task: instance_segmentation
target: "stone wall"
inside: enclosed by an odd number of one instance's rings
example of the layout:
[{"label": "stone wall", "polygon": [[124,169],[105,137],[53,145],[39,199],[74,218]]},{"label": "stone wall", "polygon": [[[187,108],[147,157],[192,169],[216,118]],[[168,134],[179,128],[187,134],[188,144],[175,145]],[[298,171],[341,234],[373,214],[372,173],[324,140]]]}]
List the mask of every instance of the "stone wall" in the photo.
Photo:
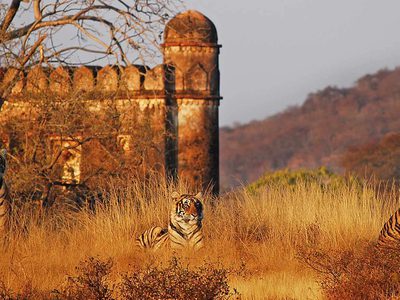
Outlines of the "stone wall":
[{"label": "stone wall", "polygon": [[[14,69],[2,70],[1,83],[3,88],[10,87],[11,93],[1,106],[0,111],[1,140],[6,147],[27,149],[26,145],[21,146],[22,134],[29,130],[33,136],[38,129],[37,123],[52,110],[53,118],[63,118],[63,112],[73,113],[67,106],[74,106],[76,123],[71,119],[71,129],[75,128],[77,132],[48,126],[47,138],[49,146],[44,155],[49,162],[55,156],[60,147],[64,149],[59,161],[62,165],[57,167],[60,179],[67,183],[79,183],[84,178],[92,176],[92,173],[103,168],[114,173],[125,164],[127,171],[144,174],[147,170],[165,172],[165,126],[166,104],[164,82],[164,66],[160,65],[152,69],[134,66],[119,68],[108,66],[102,67],[56,68],[52,69],[37,67],[25,72],[18,72]],[[76,144],[81,139],[83,144]],[[57,117],[57,109],[61,110]],[[76,147],[70,146],[75,143]]]},{"label": "stone wall", "polygon": [[217,43],[216,28],[209,19],[197,12],[189,11],[175,17],[166,27],[163,49],[164,60],[163,64],[150,68],[132,65],[127,67],[111,66],[97,67],[93,66],[44,68],[39,65],[29,70],[0,69],[0,90],[9,92],[9,96],[0,106],[0,137],[5,145],[16,150],[22,142],[14,142],[16,131],[25,136],[24,142],[30,147],[28,135],[34,141],[38,134],[34,124],[45,124],[48,131],[45,136],[50,146],[43,150],[43,159],[50,161],[62,150],[58,176],[64,181],[78,183],[95,171],[105,168],[114,175],[124,168],[129,172],[138,172],[144,175],[149,169],[189,182],[193,189],[205,189],[212,184],[214,193],[218,193],[219,173],[218,109],[220,100],[219,89],[219,66],[218,59],[220,47]]}]

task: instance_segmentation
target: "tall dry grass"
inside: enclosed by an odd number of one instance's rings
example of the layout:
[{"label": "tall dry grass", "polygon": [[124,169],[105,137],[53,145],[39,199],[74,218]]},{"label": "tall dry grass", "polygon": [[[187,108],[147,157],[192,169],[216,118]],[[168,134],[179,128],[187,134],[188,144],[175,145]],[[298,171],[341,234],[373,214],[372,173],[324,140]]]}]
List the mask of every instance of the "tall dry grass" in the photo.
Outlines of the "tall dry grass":
[{"label": "tall dry grass", "polygon": [[[376,240],[383,223],[400,205],[395,192],[380,195],[367,185],[345,185],[329,189],[321,188],[321,184],[301,183],[294,186],[270,185],[253,194],[243,188],[215,199],[205,196],[204,232],[206,237],[205,248],[197,254],[183,253],[181,259],[194,267],[206,261],[219,264],[233,271],[230,278],[231,286],[236,287],[245,299],[320,299],[322,295],[315,273],[296,258],[299,249],[304,247],[326,250],[340,250],[355,249]],[[27,205],[15,210],[19,225],[25,229],[18,234],[14,231],[11,235],[7,247],[3,248],[0,258],[0,278],[6,286],[21,291],[27,284],[41,291],[50,291],[63,285],[67,275],[74,274],[76,266],[87,257],[112,258],[114,265],[112,276],[118,281],[118,274],[150,265],[167,264],[173,254],[167,251],[145,253],[135,248],[134,238],[148,227],[155,225],[167,226],[170,204],[170,196],[173,190],[186,193],[191,191],[184,186],[172,186],[163,181],[151,180],[144,183],[134,179],[113,181],[104,185],[103,195],[104,203],[96,205],[96,212],[69,209],[60,204],[46,211],[38,212]]]}]

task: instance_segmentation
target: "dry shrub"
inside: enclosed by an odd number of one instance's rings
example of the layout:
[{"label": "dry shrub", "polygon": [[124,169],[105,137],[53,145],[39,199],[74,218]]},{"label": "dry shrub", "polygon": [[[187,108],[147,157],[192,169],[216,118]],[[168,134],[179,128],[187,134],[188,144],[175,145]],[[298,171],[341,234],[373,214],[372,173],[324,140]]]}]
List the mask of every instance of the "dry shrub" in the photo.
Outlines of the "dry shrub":
[{"label": "dry shrub", "polygon": [[61,290],[57,290],[54,292],[57,299],[73,300],[73,299],[82,300],[112,300],[113,287],[112,284],[108,283],[107,278],[110,274],[112,266],[112,262],[110,259],[106,261],[102,261],[96,258],[90,257],[76,268],[78,272],[78,276],[70,276],[65,287]]},{"label": "dry shrub", "polygon": [[2,280],[0,283],[0,299],[8,300],[9,299],[13,299],[13,291],[8,287],[7,286]]},{"label": "dry shrub", "polygon": [[348,251],[333,250],[329,251],[315,250],[301,251],[299,256],[302,261],[307,263],[310,267],[318,272],[321,276],[321,285],[325,293],[327,299],[356,299],[364,300],[389,299],[387,298],[396,299],[400,296],[400,251],[396,250],[379,250],[371,244],[358,250]]},{"label": "dry shrub", "polygon": [[[76,269],[77,275],[73,276],[69,276],[67,282],[61,289],[53,291],[50,299],[75,300],[101,300],[124,299],[128,300],[139,299],[205,299],[228,299],[238,294],[235,289],[232,292],[228,282],[228,270],[222,267],[207,263],[193,269],[183,265],[178,258],[174,257],[170,260],[169,264],[164,267],[154,266],[149,266],[142,270],[138,269],[130,273],[112,275],[113,264],[111,259],[105,260],[91,257],[80,263]],[[29,289],[16,295],[8,288],[3,283],[0,287],[0,299],[37,299],[37,295]]]},{"label": "dry shrub", "polygon": [[24,300],[35,299],[48,300],[53,299],[50,294],[51,293],[40,291],[33,287],[31,282],[27,282],[20,290],[16,292],[9,287],[2,281],[0,281],[0,299],[3,300]]},{"label": "dry shrub", "polygon": [[236,294],[236,290],[231,294],[228,282],[228,270],[221,267],[215,267],[209,263],[192,270],[180,263],[177,258],[173,258],[167,267],[150,267],[143,271],[125,275],[121,285],[121,298],[124,299],[215,299],[227,299]]}]

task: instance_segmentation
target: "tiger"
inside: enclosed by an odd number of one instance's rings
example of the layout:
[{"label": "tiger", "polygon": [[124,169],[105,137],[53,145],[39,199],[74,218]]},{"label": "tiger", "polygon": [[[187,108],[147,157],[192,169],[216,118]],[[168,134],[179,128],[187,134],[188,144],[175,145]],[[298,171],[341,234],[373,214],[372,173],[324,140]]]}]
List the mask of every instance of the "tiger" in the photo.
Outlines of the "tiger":
[{"label": "tiger", "polygon": [[136,239],[137,246],[143,249],[157,250],[164,247],[169,247],[174,250],[178,250],[187,249],[196,251],[200,249],[204,246],[202,229],[203,211],[202,194],[200,193],[195,195],[183,194],[181,195],[175,191],[172,195],[174,202],[171,208],[168,228],[154,227],[147,230]]},{"label": "tiger", "polygon": [[400,209],[394,213],[384,225],[381,231],[378,239],[377,246],[379,248],[385,248],[400,249]]},{"label": "tiger", "polygon": [[147,230],[143,233],[136,239],[136,243],[140,248],[156,250],[165,245],[165,244],[168,239],[168,229],[162,228],[157,226],[151,228]]},{"label": "tiger", "polygon": [[9,218],[10,210],[9,191],[8,187],[4,178],[6,171],[7,167],[7,163],[6,156],[7,153],[5,149],[0,150],[0,234],[4,237],[8,222]]}]

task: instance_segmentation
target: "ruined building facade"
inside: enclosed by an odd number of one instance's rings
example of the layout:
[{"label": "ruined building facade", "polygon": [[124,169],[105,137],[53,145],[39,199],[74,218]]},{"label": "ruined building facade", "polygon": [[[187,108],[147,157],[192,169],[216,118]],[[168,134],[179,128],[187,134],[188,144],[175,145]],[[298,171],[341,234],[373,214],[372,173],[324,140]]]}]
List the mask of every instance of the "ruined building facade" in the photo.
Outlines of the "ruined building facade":
[{"label": "ruined building facade", "polygon": [[[24,122],[49,123],[44,116],[38,118],[38,108],[43,101],[50,101],[46,106],[51,106],[56,103],[67,103],[73,96],[80,99],[78,107],[74,108],[82,118],[94,118],[85,125],[80,120],[61,112],[57,119],[73,119],[71,124],[78,126],[72,131],[59,131],[56,123],[51,132],[47,132],[46,137],[44,154],[50,166],[56,149],[61,149],[58,170],[61,181],[79,183],[95,169],[99,170],[114,160],[107,155],[114,150],[122,154],[118,159],[127,159],[126,168],[143,167],[159,171],[167,176],[185,180],[197,188],[213,186],[213,192],[218,194],[219,178],[219,158],[218,113],[220,100],[219,67],[218,59],[220,50],[215,25],[206,17],[197,11],[188,11],[178,15],[168,23],[164,32],[163,57],[164,63],[151,69],[141,66],[131,66],[123,67],[109,66],[101,67],[83,66],[75,68],[58,67],[53,69],[37,67],[21,72],[13,68],[1,71],[1,79],[4,85],[18,72],[17,80],[12,83],[12,93],[2,104],[0,114],[1,136],[3,143],[13,151],[15,146],[11,122],[16,126]],[[146,138],[141,134],[146,131],[151,135],[151,146],[147,147],[146,153],[138,153],[134,151]],[[100,134],[94,133],[98,119],[105,124],[110,123],[109,130],[103,128]],[[26,140],[34,137],[35,133],[28,130],[26,134]],[[113,113],[113,117],[107,118],[105,111]],[[112,143],[116,148],[108,148]],[[129,157],[129,153],[135,153],[133,157]],[[113,172],[118,173],[118,167]]]}]

